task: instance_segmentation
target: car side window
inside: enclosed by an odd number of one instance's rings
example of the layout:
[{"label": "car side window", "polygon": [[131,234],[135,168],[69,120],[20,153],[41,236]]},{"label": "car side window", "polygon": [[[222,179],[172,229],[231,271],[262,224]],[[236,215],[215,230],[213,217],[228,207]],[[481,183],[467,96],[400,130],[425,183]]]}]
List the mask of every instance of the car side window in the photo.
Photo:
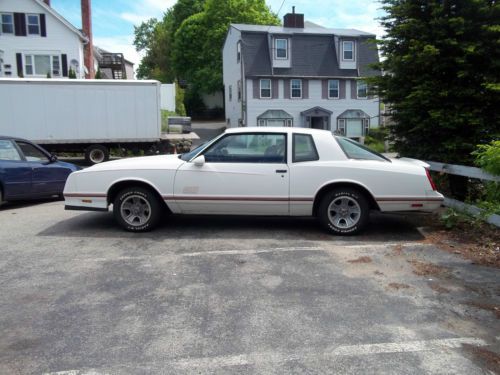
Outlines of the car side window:
[{"label": "car side window", "polygon": [[302,162],[319,160],[319,156],[312,136],[308,134],[293,134],[293,155],[292,162]]},{"label": "car side window", "polygon": [[8,140],[0,140],[0,160],[16,161],[20,161],[22,160],[21,156],[12,141]]},{"label": "car side window", "polygon": [[27,161],[45,162],[49,162],[49,158],[41,151],[37,148],[31,144],[25,142],[21,142],[17,141],[17,144],[23,153]]},{"label": "car side window", "polygon": [[286,163],[286,134],[256,133],[250,134],[230,134],[220,140],[206,150],[204,154],[206,162],[233,163]]}]

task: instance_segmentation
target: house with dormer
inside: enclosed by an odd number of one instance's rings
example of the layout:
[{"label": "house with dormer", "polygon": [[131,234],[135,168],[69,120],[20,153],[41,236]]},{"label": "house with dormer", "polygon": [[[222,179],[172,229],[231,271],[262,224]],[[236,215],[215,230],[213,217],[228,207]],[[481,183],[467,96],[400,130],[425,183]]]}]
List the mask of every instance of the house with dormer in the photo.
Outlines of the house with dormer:
[{"label": "house with dormer", "polygon": [[380,120],[379,99],[370,95],[365,78],[381,74],[372,68],[371,64],[379,62],[377,47],[372,41],[376,35],[353,29],[331,29],[304,22],[304,15],[293,12],[285,15],[283,26],[230,24],[223,49],[223,74],[226,121],[228,127],[249,126],[290,126],[325,129],[354,138],[360,138],[366,135],[370,128],[378,128]]},{"label": "house with dormer", "polygon": [[50,0],[1,0],[0,5],[0,77],[46,78],[48,76],[56,78],[67,77],[70,69],[75,71],[77,78],[84,78],[84,46],[88,41],[87,37],[53,9],[50,5]]}]

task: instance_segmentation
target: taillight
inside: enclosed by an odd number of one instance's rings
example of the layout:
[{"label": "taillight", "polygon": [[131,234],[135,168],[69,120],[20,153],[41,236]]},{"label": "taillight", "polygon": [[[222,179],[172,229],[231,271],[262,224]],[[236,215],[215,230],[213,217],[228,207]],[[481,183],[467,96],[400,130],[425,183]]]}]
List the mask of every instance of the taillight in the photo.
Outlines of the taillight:
[{"label": "taillight", "polygon": [[438,190],[437,189],[435,184],[432,178],[429,170],[427,169],[425,169],[427,177],[431,186],[434,191]]}]

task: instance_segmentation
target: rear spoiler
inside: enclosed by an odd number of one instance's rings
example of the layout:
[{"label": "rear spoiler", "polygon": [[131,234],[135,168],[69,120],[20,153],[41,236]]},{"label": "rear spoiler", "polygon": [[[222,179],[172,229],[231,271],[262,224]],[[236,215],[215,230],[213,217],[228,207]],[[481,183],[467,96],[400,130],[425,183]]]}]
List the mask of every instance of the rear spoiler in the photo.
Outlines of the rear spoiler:
[{"label": "rear spoiler", "polygon": [[423,167],[426,169],[430,169],[430,165],[421,160],[409,158],[404,157],[402,158],[397,159],[403,161]]}]

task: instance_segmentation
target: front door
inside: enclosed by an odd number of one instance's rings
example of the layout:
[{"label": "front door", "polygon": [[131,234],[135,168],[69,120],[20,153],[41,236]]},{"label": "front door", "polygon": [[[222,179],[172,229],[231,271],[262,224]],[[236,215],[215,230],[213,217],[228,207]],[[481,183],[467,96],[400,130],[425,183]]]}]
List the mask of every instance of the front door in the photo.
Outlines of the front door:
[{"label": "front door", "polygon": [[18,198],[29,197],[31,192],[32,174],[32,169],[28,162],[25,161],[18,148],[17,148],[12,140],[7,139],[5,140],[0,140],[0,180],[3,184],[3,199],[14,199]]},{"label": "front door", "polygon": [[312,116],[310,120],[311,126],[311,128],[317,129],[321,129],[325,130],[328,129],[328,117],[318,116]]},{"label": "front door", "polygon": [[177,170],[174,186],[174,199],[183,213],[222,214],[289,215],[289,177],[288,166],[286,162],[286,135],[281,133],[255,133],[229,134],[219,140],[204,152],[205,163],[201,166],[197,166],[192,162],[187,162]]}]

